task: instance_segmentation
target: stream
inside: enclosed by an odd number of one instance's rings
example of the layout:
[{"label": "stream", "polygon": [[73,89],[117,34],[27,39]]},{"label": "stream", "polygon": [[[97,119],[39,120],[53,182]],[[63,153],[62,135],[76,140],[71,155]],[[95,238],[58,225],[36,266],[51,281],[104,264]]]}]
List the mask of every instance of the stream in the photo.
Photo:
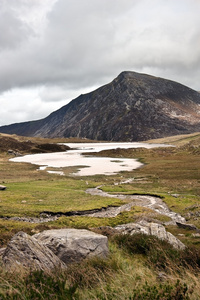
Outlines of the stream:
[{"label": "stream", "polygon": [[95,188],[91,188],[86,190],[86,193],[93,195],[99,195],[97,196],[116,198],[122,200],[126,200],[130,201],[130,202],[118,207],[108,207],[106,210],[92,213],[88,214],[87,215],[91,217],[114,217],[116,216],[120,213],[124,211],[130,211],[133,206],[139,206],[151,209],[157,213],[164,215],[171,218],[170,224],[176,224],[176,222],[184,223],[186,222],[185,218],[181,216],[181,215],[170,210],[164,201],[159,197],[147,195],[134,195],[114,194],[110,194],[101,190],[99,186]]},{"label": "stream", "polygon": [[[130,171],[143,165],[135,159],[119,158],[121,159],[106,157],[95,157],[89,154],[89,153],[112,149],[123,148],[135,148],[142,147],[146,148],[163,147],[168,147],[171,145],[140,143],[84,143],[74,144],[68,144],[72,150],[66,152],[28,155],[11,159],[12,161],[19,162],[27,162],[39,165],[42,171],[48,167],[59,168],[73,166],[79,166],[78,171],[72,175],[85,176],[89,176],[99,174],[109,175],[118,173],[121,171]],[[56,220],[61,216],[77,216],[75,215],[104,218],[115,217],[123,211],[130,211],[133,206],[139,206],[151,209],[153,211],[171,218],[170,224],[176,224],[176,222],[184,223],[187,221],[181,215],[170,210],[161,198],[149,195],[134,195],[114,194],[110,194],[101,190],[101,186],[94,188],[90,188],[85,191],[87,194],[115,198],[125,201],[126,203],[118,207],[114,206],[104,207],[100,209],[96,209],[81,211],[57,212],[56,213],[47,211],[42,212],[39,218],[20,217],[8,218],[15,220],[36,223],[42,223]],[[132,178],[120,183],[121,184],[131,182]],[[49,171],[62,174],[62,170],[60,171]]]},{"label": "stream", "polygon": [[88,194],[96,196],[115,198],[119,199],[123,201],[129,201],[121,206],[113,206],[103,207],[99,209],[83,210],[80,211],[58,212],[45,211],[41,213],[39,218],[29,217],[3,217],[3,219],[9,220],[29,222],[32,223],[43,223],[57,220],[59,217],[64,216],[68,217],[71,216],[84,216],[102,218],[111,218],[115,217],[122,212],[126,211],[130,211],[133,206],[138,206],[150,209],[159,214],[161,214],[171,218],[171,221],[165,223],[165,225],[171,224],[176,226],[176,222],[182,223],[186,223],[185,218],[181,216],[181,215],[170,210],[163,200],[159,197],[147,195],[134,195],[114,194],[110,194],[101,190],[102,185],[95,188],[90,188],[85,191]]}]

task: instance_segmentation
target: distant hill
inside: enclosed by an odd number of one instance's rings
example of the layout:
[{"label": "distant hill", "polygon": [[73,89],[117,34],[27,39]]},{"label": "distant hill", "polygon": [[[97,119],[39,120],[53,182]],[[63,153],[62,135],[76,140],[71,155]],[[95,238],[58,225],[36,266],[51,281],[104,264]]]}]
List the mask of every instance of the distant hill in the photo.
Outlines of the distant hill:
[{"label": "distant hill", "polygon": [[17,156],[21,154],[34,153],[42,153],[55,152],[59,152],[66,151],[70,149],[71,148],[67,146],[62,144],[58,144],[52,140],[48,140],[42,139],[38,140],[35,138],[31,138],[31,140],[24,137],[16,136],[17,135],[0,134],[0,153],[5,152],[7,152],[12,155],[16,155]]},{"label": "distant hill", "polygon": [[57,137],[74,137],[113,141],[138,141],[200,131],[200,94],[196,91],[176,82],[144,74],[126,71],[122,73],[110,83],[99,88],[87,94],[81,95],[69,103],[45,118],[40,120],[14,124],[0,127],[0,132],[29,136],[48,137],[52,138]]}]

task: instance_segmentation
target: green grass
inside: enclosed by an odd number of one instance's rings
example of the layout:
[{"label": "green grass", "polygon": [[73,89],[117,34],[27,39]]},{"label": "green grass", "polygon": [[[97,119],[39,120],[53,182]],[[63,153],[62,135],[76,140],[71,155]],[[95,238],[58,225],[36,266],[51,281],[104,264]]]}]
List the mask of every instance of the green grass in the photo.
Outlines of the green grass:
[{"label": "green grass", "polygon": [[[0,168],[2,171],[2,184],[7,185],[7,190],[0,193],[0,216],[38,216],[42,211],[63,212],[78,210],[82,210],[105,207],[109,205],[118,205],[123,202],[117,199],[90,195],[85,193],[86,188],[103,185],[102,189],[111,193],[140,194],[160,195],[171,209],[184,215],[188,212],[188,207],[200,203],[200,160],[198,154],[194,154],[191,145],[186,144],[178,148],[161,148],[148,150],[144,149],[119,149],[111,151],[103,151],[100,155],[106,155],[114,157],[123,157],[140,158],[146,163],[142,168],[129,172],[124,172],[118,175],[109,176],[77,177],[61,176],[53,174],[49,174],[45,171],[38,171],[36,166],[25,163],[16,163],[8,161],[9,156],[6,154],[0,154]],[[63,226],[88,227],[94,227],[99,225],[102,221],[84,217],[75,218],[62,220]],[[130,219],[123,214],[114,221],[103,220],[103,224],[110,225],[125,222]],[[200,135],[183,138],[191,143],[196,145]],[[133,182],[126,184],[119,184],[127,178],[133,178]],[[131,219],[137,216],[137,212],[131,211]],[[196,226],[200,225],[198,221],[191,218],[191,222],[195,222]],[[52,223],[56,226],[61,226],[58,221]],[[172,194],[180,194],[176,199]],[[181,143],[183,144],[183,139],[179,137],[178,142],[182,139]]]},{"label": "green grass", "polygon": [[2,216],[21,216],[25,215],[32,216],[37,216],[41,212],[45,211],[60,212],[64,212],[76,210],[84,210],[96,208],[101,208],[102,206],[115,205],[119,205],[120,201],[117,199],[109,198],[105,198],[97,196],[92,196],[85,193],[85,191],[88,187],[84,181],[81,181],[67,178],[64,180],[55,180],[45,181],[41,180],[37,181],[22,182],[16,183],[11,183],[7,186],[7,190],[1,193],[0,211]]},{"label": "green grass", "polygon": [[[156,219],[162,222],[169,221],[167,217],[156,214],[149,209],[135,206],[130,212],[124,212],[113,218],[94,218],[83,216],[66,217],[62,216],[58,220],[42,224],[38,224],[0,219],[0,246],[5,246],[10,238],[17,232],[21,230],[31,234],[47,229],[68,227],[81,228],[88,228],[109,235],[109,246],[111,255],[108,260],[86,261],[72,267],[64,274],[56,273],[56,277],[52,274],[35,273],[18,275],[8,273],[0,266],[0,299],[49,299],[50,295],[54,299],[118,299],[122,300],[129,299],[198,299],[200,291],[199,260],[200,238],[192,236],[195,231],[180,228],[176,226],[169,225],[165,228],[176,236],[189,247],[190,251],[184,254],[178,253],[168,245],[163,246],[156,241],[138,239],[127,241],[123,236],[120,241],[116,241],[106,226],[112,226],[135,221],[143,217]],[[66,176],[49,174],[45,171],[37,171],[37,166],[24,163],[15,163],[8,161],[9,156],[5,153],[0,153],[0,162],[1,184],[6,185],[7,189],[0,192],[0,216],[38,216],[41,211],[63,212],[98,208],[123,203],[119,199],[89,195],[85,193],[86,188],[102,185],[103,190],[110,193],[159,195],[166,202],[170,209],[185,216],[190,212],[195,213],[188,218],[188,222],[194,224],[200,228],[200,220],[198,216],[200,201],[200,134],[175,137],[164,140],[180,146],[176,148],[154,149],[134,149],[107,151],[100,154],[118,158],[123,157],[137,158],[145,164],[142,168],[132,171],[110,176],[72,177],[66,175],[73,170],[69,168],[64,169]],[[129,178],[135,179],[130,183],[119,184]],[[137,249],[130,250],[126,247],[131,245],[138,246]],[[138,252],[138,248],[141,250],[141,245],[144,252]],[[160,277],[160,272],[165,274]]]},{"label": "green grass", "polygon": [[[48,299],[50,298],[63,300],[66,299],[116,299],[120,300],[141,299],[164,299],[175,300],[198,299],[199,283],[199,277],[196,273],[196,282],[194,278],[198,265],[197,257],[198,253],[191,249],[181,253],[174,249],[169,245],[154,238],[143,235],[130,236],[119,235],[110,237],[109,241],[110,255],[107,259],[94,258],[69,266],[66,271],[61,271],[57,270],[56,273],[46,273],[38,271],[32,271],[29,273],[21,273],[17,277],[13,274],[5,271],[0,267],[0,299]],[[183,266],[178,263],[178,258]]]}]

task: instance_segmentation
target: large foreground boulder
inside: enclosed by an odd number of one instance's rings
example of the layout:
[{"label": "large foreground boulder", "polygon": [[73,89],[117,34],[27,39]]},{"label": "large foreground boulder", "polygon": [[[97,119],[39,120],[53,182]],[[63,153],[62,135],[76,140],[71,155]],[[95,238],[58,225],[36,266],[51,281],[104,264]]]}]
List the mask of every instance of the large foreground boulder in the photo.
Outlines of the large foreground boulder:
[{"label": "large foreground boulder", "polygon": [[61,260],[47,247],[39,242],[34,238],[23,232],[18,232],[10,241],[7,246],[3,253],[2,260],[6,268],[6,269],[19,271],[22,269],[35,269],[40,270],[49,271],[56,268],[65,268],[65,266]]},{"label": "large foreground boulder", "polygon": [[141,222],[135,223],[131,223],[119,225],[115,227],[115,230],[119,231],[120,233],[127,234],[133,234],[140,233],[148,235],[152,235],[162,240],[164,240],[171,244],[174,248],[178,249],[183,250],[185,249],[185,245],[182,242],[169,232],[166,231],[164,226],[160,224],[151,222],[147,222],[143,220]]},{"label": "large foreground boulder", "polygon": [[105,257],[108,255],[108,242],[107,237],[93,232],[88,230],[80,229],[57,229],[53,230],[47,230],[40,233],[34,235],[34,238],[45,245],[67,265],[74,262],[78,262],[85,258],[96,256]]}]

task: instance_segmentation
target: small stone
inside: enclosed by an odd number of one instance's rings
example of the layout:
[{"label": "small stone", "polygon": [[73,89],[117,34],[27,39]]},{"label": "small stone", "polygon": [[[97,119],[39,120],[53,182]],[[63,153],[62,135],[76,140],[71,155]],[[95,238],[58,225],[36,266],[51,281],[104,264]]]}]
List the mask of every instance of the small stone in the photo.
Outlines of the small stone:
[{"label": "small stone", "polygon": [[199,238],[200,237],[200,233],[193,233],[192,236],[195,237]]},{"label": "small stone", "polygon": [[8,154],[14,154],[14,151],[11,149],[9,149],[8,152]]},{"label": "small stone", "polygon": [[171,194],[171,196],[172,196],[176,198],[177,198],[181,195],[177,194]]},{"label": "small stone", "polygon": [[5,190],[6,188],[6,186],[0,185],[0,190]]}]

